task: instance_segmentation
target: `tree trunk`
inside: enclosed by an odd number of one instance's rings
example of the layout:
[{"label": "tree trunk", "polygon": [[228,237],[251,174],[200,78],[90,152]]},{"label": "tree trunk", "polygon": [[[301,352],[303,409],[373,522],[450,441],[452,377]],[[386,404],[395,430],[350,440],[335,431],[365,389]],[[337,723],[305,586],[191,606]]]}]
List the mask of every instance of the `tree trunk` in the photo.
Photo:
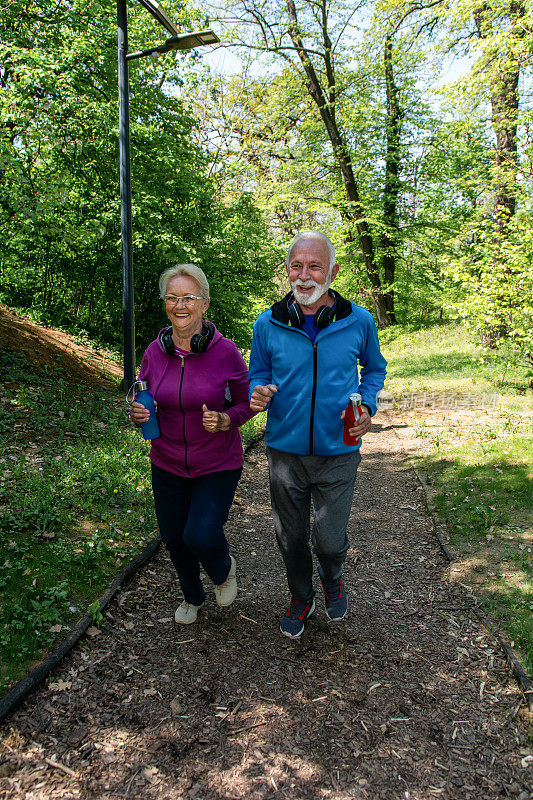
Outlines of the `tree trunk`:
[{"label": "tree trunk", "polygon": [[[497,323],[482,335],[482,341],[493,348],[495,340],[506,337],[508,332],[508,312],[505,285],[512,278],[507,267],[499,254],[501,244],[507,239],[509,222],[516,212],[516,177],[518,162],[518,149],[517,144],[519,97],[518,90],[521,62],[511,46],[507,54],[501,52],[498,40],[486,56],[492,88],[491,100],[492,118],[496,141],[496,163],[493,204],[494,233],[493,244],[494,252],[493,259],[497,279],[502,286],[502,293],[497,297],[500,313]],[[525,14],[524,0],[510,0],[507,14],[509,24],[506,34],[507,40],[520,39],[525,35],[526,27],[520,20]],[[473,13],[479,39],[486,40],[490,35],[494,36],[490,8],[484,6]]]},{"label": "tree trunk", "polygon": [[399,182],[400,164],[400,142],[401,124],[403,113],[399,103],[398,90],[394,80],[393,63],[393,51],[392,36],[388,34],[385,41],[384,54],[384,67],[386,83],[387,110],[386,135],[387,147],[386,151],[384,192],[383,201],[383,213],[384,231],[381,238],[382,262],[386,286],[384,297],[389,320],[392,324],[396,323],[394,308],[394,292],[393,285],[395,273],[399,232],[398,215]]},{"label": "tree trunk", "polygon": [[[518,89],[521,62],[511,54],[506,57],[495,51],[492,55],[493,64],[502,64],[493,80],[493,89],[491,99],[493,125],[496,139],[496,173],[493,204],[496,229],[500,238],[505,237],[509,219],[515,214],[516,204],[517,136],[519,100]],[[524,16],[525,10],[522,0],[511,0],[508,13],[510,24],[508,36],[514,38],[522,38],[526,31],[525,26],[519,23],[520,18]],[[474,16],[478,37],[485,40],[492,31],[492,23],[488,16],[489,10],[484,7],[475,12]]]},{"label": "tree trunk", "polygon": [[51,267],[49,254],[50,252],[50,240],[47,236],[44,257],[44,268],[45,266],[44,278],[43,307],[47,310],[51,299]]},{"label": "tree trunk", "polygon": [[499,91],[492,96],[492,117],[496,138],[496,179],[494,187],[494,215],[498,231],[501,235],[505,235],[507,224],[510,218],[515,214],[516,204],[515,184],[516,180],[517,156],[517,130],[519,66],[515,70],[511,70],[502,75]]}]

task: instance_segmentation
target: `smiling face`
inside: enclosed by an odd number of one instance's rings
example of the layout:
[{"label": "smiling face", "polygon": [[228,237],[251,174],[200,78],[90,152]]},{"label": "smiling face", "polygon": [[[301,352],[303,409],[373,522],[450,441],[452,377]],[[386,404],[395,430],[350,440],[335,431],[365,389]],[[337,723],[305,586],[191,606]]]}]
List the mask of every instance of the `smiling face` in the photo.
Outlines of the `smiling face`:
[{"label": "smiling face", "polygon": [[326,243],[320,240],[312,239],[302,239],[292,248],[288,266],[288,273],[290,284],[296,300],[304,309],[304,313],[314,313],[321,306],[325,304],[329,305],[327,292],[339,269],[336,263],[330,271],[330,257],[328,248]]},{"label": "smiling face", "polygon": [[[196,333],[200,333],[202,328],[202,318],[209,305],[209,300],[199,299],[190,304],[186,304],[182,301],[176,304],[165,300],[165,309],[173,328],[173,337],[182,343],[188,340]],[[173,278],[169,281],[166,287],[165,295],[173,295],[179,297],[183,297],[187,295],[201,296],[201,289],[197,281],[189,276],[180,275]]]}]

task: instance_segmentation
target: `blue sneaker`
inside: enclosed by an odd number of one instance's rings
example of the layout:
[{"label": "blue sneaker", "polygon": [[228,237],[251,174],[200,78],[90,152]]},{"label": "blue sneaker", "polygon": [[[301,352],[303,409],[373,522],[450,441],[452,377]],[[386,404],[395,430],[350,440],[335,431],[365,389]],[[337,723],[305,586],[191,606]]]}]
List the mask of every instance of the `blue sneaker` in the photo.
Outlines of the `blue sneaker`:
[{"label": "blue sneaker", "polygon": [[339,621],[345,618],[348,610],[348,599],[343,586],[342,579],[340,579],[332,584],[322,584],[325,597],[326,613],[330,620],[335,621]]},{"label": "blue sneaker", "polygon": [[281,632],[288,637],[295,638],[299,637],[304,632],[304,623],[313,613],[315,609],[315,602],[313,598],[311,604],[292,599],[287,612],[281,620],[280,627]]}]

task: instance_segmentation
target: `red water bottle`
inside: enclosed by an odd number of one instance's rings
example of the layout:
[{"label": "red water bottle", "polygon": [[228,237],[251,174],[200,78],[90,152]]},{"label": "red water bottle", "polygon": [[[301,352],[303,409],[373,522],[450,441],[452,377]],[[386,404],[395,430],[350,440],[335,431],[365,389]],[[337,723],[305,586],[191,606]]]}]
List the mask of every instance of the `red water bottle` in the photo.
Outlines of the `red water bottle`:
[{"label": "red water bottle", "polygon": [[349,397],[349,403],[345,412],[343,441],[346,445],[353,446],[359,445],[360,437],[354,437],[349,434],[349,429],[355,426],[355,421],[362,416],[362,406],[361,408],[362,396],[358,393],[352,393]]}]

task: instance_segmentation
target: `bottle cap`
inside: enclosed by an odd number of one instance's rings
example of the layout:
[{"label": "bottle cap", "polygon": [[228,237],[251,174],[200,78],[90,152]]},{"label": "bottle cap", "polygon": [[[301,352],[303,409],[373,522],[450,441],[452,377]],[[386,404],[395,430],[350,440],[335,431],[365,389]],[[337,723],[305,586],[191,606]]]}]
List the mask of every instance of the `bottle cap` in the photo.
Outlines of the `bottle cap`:
[{"label": "bottle cap", "polygon": [[144,391],[148,389],[148,385],[146,381],[141,381],[137,380],[129,387],[126,397],[126,402],[131,405],[133,401],[135,396],[135,392]]},{"label": "bottle cap", "polygon": [[353,405],[360,405],[362,401],[362,397],[361,394],[357,393],[351,393],[349,397],[350,403]]}]

